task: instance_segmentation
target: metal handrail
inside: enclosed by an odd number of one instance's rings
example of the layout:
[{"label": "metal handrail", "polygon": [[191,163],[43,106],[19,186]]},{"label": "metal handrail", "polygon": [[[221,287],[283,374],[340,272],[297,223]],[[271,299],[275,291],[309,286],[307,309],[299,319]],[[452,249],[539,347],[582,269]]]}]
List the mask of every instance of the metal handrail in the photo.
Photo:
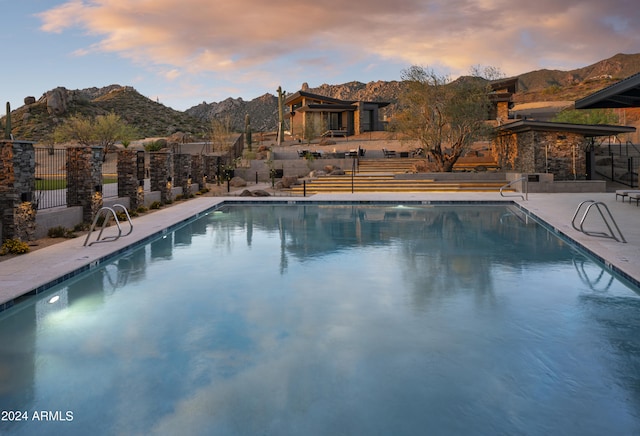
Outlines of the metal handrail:
[{"label": "metal handrail", "polygon": [[[528,200],[528,175],[525,175],[516,180],[510,182],[506,184],[500,188],[500,195],[503,197],[521,197],[523,201]],[[523,187],[524,195],[520,194],[512,194],[508,195],[503,193],[503,190],[513,185],[513,184],[524,181]]]},{"label": "metal handrail", "polygon": [[[105,206],[98,210],[83,245],[86,246],[95,228],[100,216],[103,216],[103,220],[101,228],[96,240],[87,245],[90,246],[96,243],[114,241],[118,239],[122,236],[127,236],[133,231],[133,227],[131,219],[126,207],[120,204],[114,204],[113,208]],[[130,226],[129,231],[124,235],[122,235],[122,228],[116,213],[115,208],[121,208],[124,212]],[[118,235],[105,237],[101,239],[104,230],[112,215],[114,219],[118,230]]]},{"label": "metal handrail", "polygon": [[[591,200],[585,200],[578,205],[571,222],[573,228],[578,231],[590,236],[611,238],[619,242],[625,243],[627,242],[619,228],[607,205],[602,202]],[[610,233],[602,232],[588,232],[584,230],[584,223],[589,212],[594,205],[599,213],[608,229]],[[575,222],[578,215],[585,204],[588,204],[580,221],[580,226],[578,227]],[[610,221],[615,229],[615,233],[610,223]],[[602,207],[606,213],[606,217],[602,209]]]}]

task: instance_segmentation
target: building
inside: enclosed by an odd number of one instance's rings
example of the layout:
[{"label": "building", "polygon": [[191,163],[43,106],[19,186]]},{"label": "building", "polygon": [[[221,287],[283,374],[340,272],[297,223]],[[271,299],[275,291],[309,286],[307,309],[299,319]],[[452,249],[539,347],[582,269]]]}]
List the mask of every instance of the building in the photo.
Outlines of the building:
[{"label": "building", "polygon": [[388,106],[389,102],[374,102],[342,100],[319,95],[300,90],[284,99],[287,110],[285,117],[289,120],[291,136],[301,139],[309,139],[321,136],[349,136],[371,131],[381,131],[385,129],[385,123],[380,120],[379,109]]}]

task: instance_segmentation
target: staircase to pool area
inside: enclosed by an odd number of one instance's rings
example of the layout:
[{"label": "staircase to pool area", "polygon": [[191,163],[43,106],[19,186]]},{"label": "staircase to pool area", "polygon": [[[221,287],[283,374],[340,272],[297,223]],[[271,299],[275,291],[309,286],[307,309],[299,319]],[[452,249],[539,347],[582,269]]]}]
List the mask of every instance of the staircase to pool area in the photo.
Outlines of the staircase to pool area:
[{"label": "staircase to pool area", "polygon": [[[408,178],[399,174],[413,173],[413,165],[421,159],[403,158],[387,158],[385,159],[366,159],[360,160],[357,173],[352,175],[350,170],[343,175],[331,175],[321,176],[315,179],[306,181],[306,186],[296,185],[290,189],[291,194],[296,195],[338,192],[395,192],[494,192],[499,193],[501,187],[507,184],[506,179],[499,179],[487,177],[487,180],[470,180],[461,175],[458,179],[451,180],[439,179],[436,174],[433,178]],[[513,189],[505,189],[505,192],[513,192]]]}]

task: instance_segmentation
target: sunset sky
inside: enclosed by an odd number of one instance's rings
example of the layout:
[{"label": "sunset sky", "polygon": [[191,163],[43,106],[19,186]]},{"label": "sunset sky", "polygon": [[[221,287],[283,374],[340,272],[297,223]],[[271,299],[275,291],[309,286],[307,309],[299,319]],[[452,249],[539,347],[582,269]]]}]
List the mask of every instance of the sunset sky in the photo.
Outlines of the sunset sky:
[{"label": "sunset sky", "polygon": [[495,66],[508,77],[542,68],[567,70],[583,67],[619,53],[640,53],[640,10],[634,0],[538,0],[530,3],[501,0],[323,0],[83,0],[0,0],[3,29],[0,35],[2,54],[0,114],[4,114],[6,100],[15,108],[23,105],[24,96],[37,97],[58,86],[77,89],[115,84],[132,86],[145,96],[178,110],[231,97],[250,100],[266,93],[274,94],[278,86],[295,93],[305,81],[312,87],[354,81],[399,80],[403,69],[420,64],[452,77],[467,73],[472,66]]}]

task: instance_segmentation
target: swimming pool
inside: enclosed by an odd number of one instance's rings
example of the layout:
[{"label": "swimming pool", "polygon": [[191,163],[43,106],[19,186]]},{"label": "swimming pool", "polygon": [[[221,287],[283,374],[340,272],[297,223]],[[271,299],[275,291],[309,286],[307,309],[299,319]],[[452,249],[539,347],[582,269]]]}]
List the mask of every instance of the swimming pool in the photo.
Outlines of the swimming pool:
[{"label": "swimming pool", "polygon": [[368,434],[640,434],[640,300],[635,292],[596,263],[512,206],[324,205],[227,205],[168,232],[150,243],[0,314],[0,411],[0,433],[27,434]]}]

